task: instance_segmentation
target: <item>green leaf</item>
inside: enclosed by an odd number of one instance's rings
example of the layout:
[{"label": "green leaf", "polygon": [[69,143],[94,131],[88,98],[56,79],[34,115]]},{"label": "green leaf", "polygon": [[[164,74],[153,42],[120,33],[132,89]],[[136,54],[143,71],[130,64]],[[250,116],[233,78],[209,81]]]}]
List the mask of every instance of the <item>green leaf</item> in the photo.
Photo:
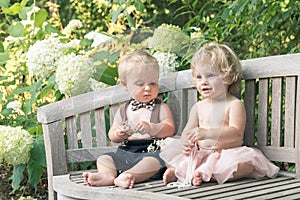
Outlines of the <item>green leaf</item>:
[{"label": "green leaf", "polygon": [[82,39],[80,42],[80,46],[89,46],[89,48],[92,44],[93,42],[94,41],[86,38]]},{"label": "green leaf", "polygon": [[2,42],[0,42],[0,52],[4,52],[4,47]]},{"label": "green leaf", "polygon": [[[44,9],[40,9],[36,14],[35,12],[34,24],[34,26],[38,27],[42,27],[43,24],[46,20],[48,15],[47,11]],[[32,15],[31,18],[34,17],[34,15]]]},{"label": "green leaf", "polygon": [[30,159],[37,163],[39,165],[43,167],[46,167],[46,158],[44,142],[43,136],[39,136],[35,141],[33,145],[33,147],[30,152]]},{"label": "green leaf", "polygon": [[120,56],[120,51],[116,51],[118,52],[115,52],[108,56],[110,57],[108,59],[110,60],[108,61],[112,63],[117,61],[117,60]]},{"label": "green leaf", "polygon": [[60,35],[61,36],[65,36],[59,31],[60,30],[56,28],[50,24],[47,24],[45,27],[45,32],[48,34],[52,33],[56,33]]},{"label": "green leaf", "polygon": [[123,9],[122,8],[118,8],[115,12],[113,10],[112,13],[112,22],[115,23],[116,23],[116,22],[118,18],[118,17]]},{"label": "green leaf", "polygon": [[48,95],[52,90],[53,84],[50,84],[46,85],[46,86],[42,88],[41,92],[38,94],[37,99],[42,99]]},{"label": "green leaf", "polygon": [[109,53],[106,51],[100,51],[98,52],[93,55],[93,59],[95,60],[99,60],[102,61],[108,57]]},{"label": "green leaf", "polygon": [[16,37],[22,37],[24,33],[24,26],[19,22],[18,22],[14,25],[10,25],[8,28],[8,32],[11,36]]},{"label": "green leaf", "polygon": [[35,190],[37,190],[37,186],[40,181],[42,175],[43,169],[43,167],[38,164],[35,160],[30,159],[27,165],[28,177],[28,181],[33,187],[34,185]]},{"label": "green leaf", "polygon": [[137,27],[136,26],[136,23],[134,19],[127,13],[126,14],[126,18],[129,23],[129,26],[133,28]]},{"label": "green leaf", "polygon": [[10,3],[10,0],[1,0],[0,2],[0,6],[4,7],[5,8],[9,7]]},{"label": "green leaf", "polygon": [[26,5],[29,1],[30,0],[22,0],[21,5],[23,7],[27,6]]},{"label": "green leaf", "polygon": [[31,89],[30,86],[26,86],[26,87],[15,89],[17,90],[12,91],[10,95],[21,94],[25,92],[31,91],[29,90]]},{"label": "green leaf", "polygon": [[6,53],[0,53],[0,64],[5,64],[6,62],[6,61],[10,60],[10,58],[8,54]]},{"label": "green leaf", "polygon": [[104,63],[96,67],[96,73],[94,75],[95,80],[97,80],[101,82],[105,83],[109,85],[115,85],[116,83],[116,77],[118,76],[118,72],[116,67],[110,67]]},{"label": "green leaf", "polygon": [[145,7],[144,6],[144,5],[141,0],[135,0],[134,2],[135,8],[136,6],[137,11],[144,12]]},{"label": "green leaf", "polygon": [[14,15],[19,14],[21,8],[22,8],[20,4],[21,3],[14,3],[11,7],[5,8],[7,7],[2,7],[3,12],[6,14],[10,15]]},{"label": "green leaf", "polygon": [[12,183],[13,191],[15,191],[20,187],[20,183],[21,183],[24,177],[23,173],[25,169],[26,165],[25,164],[21,164],[19,165],[14,165],[13,170],[13,174],[11,178],[12,179]]},{"label": "green leaf", "polygon": [[33,5],[30,7],[25,7],[20,10],[19,17],[23,20],[27,20],[27,12],[31,10],[32,10],[33,6]]}]

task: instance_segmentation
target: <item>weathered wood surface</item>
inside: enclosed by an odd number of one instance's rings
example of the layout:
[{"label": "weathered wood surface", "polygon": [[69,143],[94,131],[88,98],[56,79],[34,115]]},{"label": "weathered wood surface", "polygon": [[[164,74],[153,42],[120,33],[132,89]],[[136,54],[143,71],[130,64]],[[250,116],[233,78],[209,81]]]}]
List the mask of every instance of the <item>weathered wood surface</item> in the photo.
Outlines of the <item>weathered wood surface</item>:
[{"label": "weathered wood surface", "polygon": [[[241,95],[245,105],[247,114],[247,122],[244,140],[245,145],[259,147],[271,161],[280,162],[295,163],[297,179],[283,177],[262,181],[244,180],[240,182],[228,183],[213,186],[209,183],[199,187],[185,188],[184,193],[190,193],[185,198],[199,198],[201,193],[201,199],[232,198],[223,196],[223,192],[230,195],[234,192],[238,194],[237,198],[244,199],[248,198],[262,199],[273,198],[273,192],[277,195],[292,194],[297,196],[300,173],[300,106],[297,102],[300,98],[300,54],[291,54],[246,60],[242,61],[243,68],[244,86]],[[127,190],[122,190],[115,188],[110,192],[101,193],[96,191],[110,191],[108,187],[99,188],[87,187],[70,181],[68,173],[68,163],[91,161],[95,161],[97,157],[105,152],[114,150],[118,144],[112,144],[107,140],[106,131],[112,122],[115,113],[120,103],[129,99],[129,93],[125,91],[119,85],[80,95],[41,107],[38,111],[38,121],[42,123],[45,141],[49,190],[49,199],[53,199],[55,195],[53,188],[58,192],[58,197],[67,199],[68,195],[76,198],[85,193],[92,199],[96,199],[98,195],[104,199],[108,197],[117,199],[122,196],[130,199],[166,199],[166,195],[179,199],[178,190],[167,188],[160,182],[155,182],[159,187],[154,186],[146,192],[152,191],[150,196],[139,190],[143,184],[137,184],[131,196]],[[191,69],[170,74],[160,79],[160,93],[167,93],[169,105],[173,113],[176,125],[176,134],[180,135],[186,123],[190,109],[197,100],[197,93],[191,73]],[[260,191],[268,191],[263,195]],[[159,192],[168,190],[172,192]],[[276,186],[276,191],[271,188]],[[287,185],[281,185],[281,181]],[[259,185],[260,189],[254,185]],[[65,136],[67,141],[65,145]],[[104,123],[109,120],[108,124]],[[228,191],[224,192],[227,187]]]},{"label": "weathered wood surface", "polygon": [[[126,200],[144,199],[155,200],[165,200],[169,198],[173,200],[196,199],[224,199],[228,200],[241,199],[280,199],[284,197],[286,199],[299,199],[300,191],[300,179],[296,179],[290,174],[281,174],[275,179],[266,179],[260,180],[248,179],[244,179],[237,182],[229,182],[222,185],[218,185],[215,183],[204,183],[198,187],[193,186],[181,188],[175,187],[168,187],[164,185],[162,181],[150,181],[143,183],[136,184],[134,188],[129,190],[123,189],[116,187],[93,187],[84,185],[81,173],[82,172],[69,175],[65,175],[54,178],[54,187],[62,194],[75,193],[74,197],[77,199],[121,199],[126,198]],[[67,189],[64,184],[69,184]]]}]

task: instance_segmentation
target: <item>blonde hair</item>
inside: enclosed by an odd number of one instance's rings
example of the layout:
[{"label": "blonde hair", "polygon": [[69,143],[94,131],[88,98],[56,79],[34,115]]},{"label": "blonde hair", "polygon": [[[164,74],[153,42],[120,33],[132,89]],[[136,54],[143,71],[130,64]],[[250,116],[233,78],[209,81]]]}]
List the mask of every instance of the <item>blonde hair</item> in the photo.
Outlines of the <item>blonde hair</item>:
[{"label": "blonde hair", "polygon": [[211,68],[218,70],[223,76],[223,78],[232,82],[229,86],[228,90],[231,94],[236,95],[240,92],[242,75],[241,69],[241,65],[240,61],[236,55],[227,45],[223,44],[210,43],[203,46],[193,55],[191,63],[191,68],[194,77],[196,74],[196,69],[201,63],[206,62],[210,62]]},{"label": "blonde hair", "polygon": [[128,54],[127,54],[120,59],[118,67],[118,71],[119,77],[121,81],[126,81],[126,76],[129,71],[129,74],[131,70],[135,70],[137,67],[147,69],[152,69],[156,70],[159,75],[159,66],[157,60],[153,56],[148,53],[144,51],[139,50],[139,51],[132,52]]}]

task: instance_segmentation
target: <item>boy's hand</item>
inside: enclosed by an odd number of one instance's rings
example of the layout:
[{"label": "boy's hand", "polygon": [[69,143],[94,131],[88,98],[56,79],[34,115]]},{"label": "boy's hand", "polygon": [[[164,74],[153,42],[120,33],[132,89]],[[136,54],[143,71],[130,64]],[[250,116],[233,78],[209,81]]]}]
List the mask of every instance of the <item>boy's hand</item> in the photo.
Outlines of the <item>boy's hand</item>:
[{"label": "boy's hand", "polygon": [[119,128],[120,134],[119,132],[120,136],[125,134],[129,136],[131,136],[134,132],[130,126],[129,126],[127,122],[123,122],[125,123]]},{"label": "boy's hand", "polygon": [[151,128],[150,124],[149,123],[144,121],[141,121],[139,122],[135,125],[133,129],[135,131],[133,132],[138,132],[142,134],[150,134]]}]

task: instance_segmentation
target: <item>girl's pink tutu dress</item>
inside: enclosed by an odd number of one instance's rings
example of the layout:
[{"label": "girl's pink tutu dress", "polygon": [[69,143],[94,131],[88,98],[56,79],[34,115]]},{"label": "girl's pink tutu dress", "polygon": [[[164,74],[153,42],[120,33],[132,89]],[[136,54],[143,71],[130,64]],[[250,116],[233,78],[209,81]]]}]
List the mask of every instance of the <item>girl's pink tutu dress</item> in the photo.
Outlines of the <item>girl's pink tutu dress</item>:
[{"label": "girl's pink tutu dress", "polygon": [[186,178],[190,182],[195,172],[200,172],[202,175],[202,180],[206,182],[210,181],[212,179],[216,180],[218,184],[222,184],[234,176],[232,175],[237,169],[239,163],[247,163],[253,165],[254,169],[250,177],[257,179],[265,177],[273,178],[277,176],[279,169],[276,165],[272,164],[262,153],[261,151],[255,148],[251,148],[244,146],[222,150],[194,149],[191,156],[185,156],[181,150],[181,140],[178,138],[168,138],[164,140],[165,146],[161,150],[160,157],[167,163],[175,168],[175,174],[179,182],[186,182]]}]

